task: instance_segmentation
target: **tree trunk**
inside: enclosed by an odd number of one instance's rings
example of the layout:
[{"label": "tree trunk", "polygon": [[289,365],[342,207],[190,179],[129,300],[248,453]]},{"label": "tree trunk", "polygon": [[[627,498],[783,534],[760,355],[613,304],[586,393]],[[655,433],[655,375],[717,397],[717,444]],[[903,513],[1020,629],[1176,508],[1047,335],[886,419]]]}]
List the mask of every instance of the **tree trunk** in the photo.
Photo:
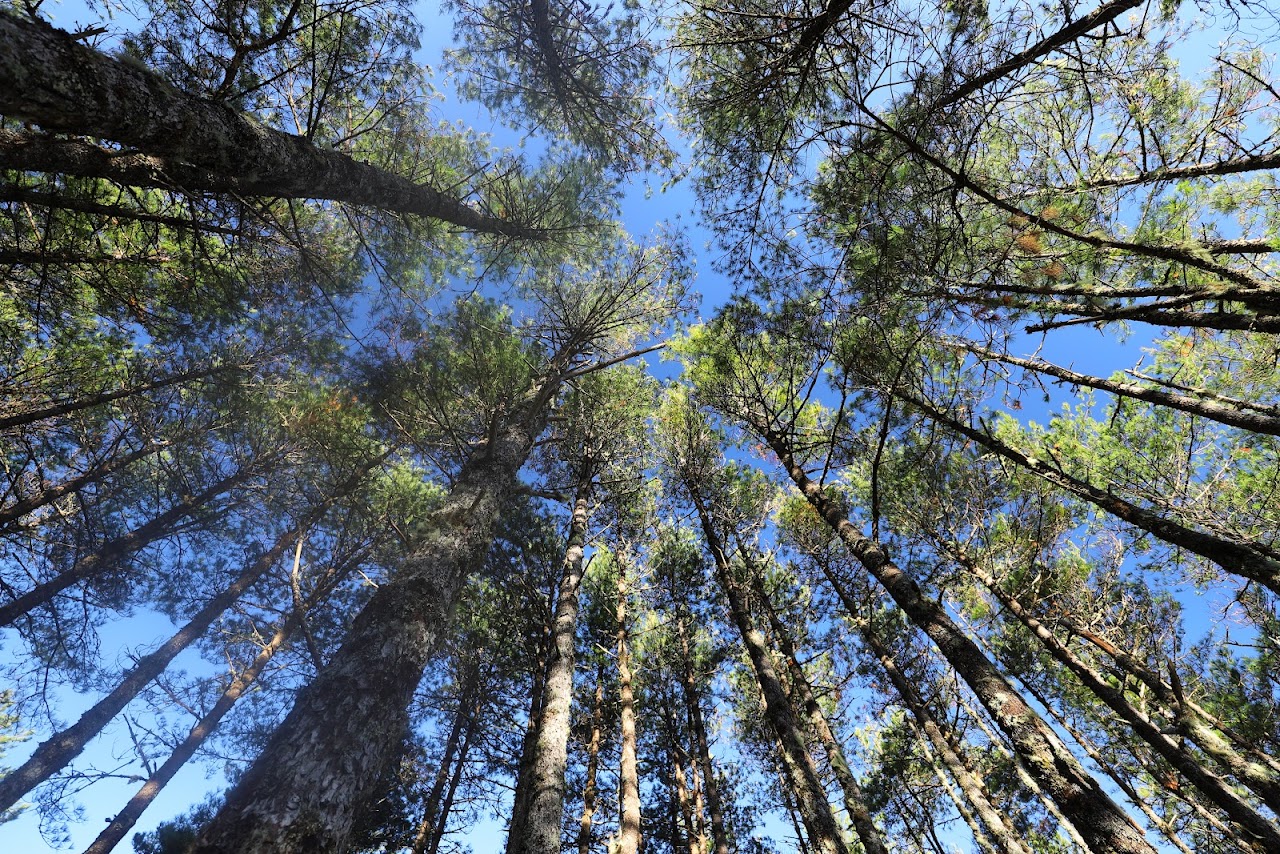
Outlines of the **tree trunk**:
[{"label": "tree trunk", "polygon": [[710,753],[709,742],[701,710],[701,700],[693,669],[692,653],[683,612],[676,621],[682,652],[684,696],[690,728],[697,742],[698,757],[701,768],[716,854],[729,854],[729,845],[714,767]]},{"label": "tree trunk", "polygon": [[816,767],[809,753],[793,713],[790,700],[774,668],[763,636],[752,622],[745,590],[734,577],[733,569],[703,501],[693,484],[686,483],[694,502],[709,549],[712,554],[719,584],[727,599],[730,615],[751,661],[764,701],[765,717],[779,741],[783,766],[807,831],[811,847],[819,854],[845,854],[844,841]]},{"label": "tree trunk", "polygon": [[[154,186],[167,179],[191,191],[233,191],[241,195],[332,200],[439,219],[472,231],[523,238],[543,237],[537,228],[487,215],[437,190],[353,159],[338,151],[318,147],[306,138],[271,129],[225,105],[180,92],[151,72],[80,44],[54,27],[0,14],[0,114],[35,123],[48,130],[109,140],[137,148],[151,157]],[[59,164],[18,166],[25,170],[75,172],[78,160]]]},{"label": "tree trunk", "polygon": [[408,722],[408,708],[426,665],[449,624],[450,612],[470,571],[481,563],[491,543],[494,521],[513,490],[517,473],[545,424],[547,406],[560,381],[554,372],[511,408],[507,422],[473,452],[432,521],[423,545],[375,592],[355,620],[344,643],[317,678],[300,693],[293,708],[257,760],[229,793],[226,803],[193,846],[193,854],[284,854],[341,851],[358,804],[371,795],[387,764],[396,757]]},{"label": "tree trunk", "polygon": [[23,517],[68,495],[78,492],[84,488],[128,467],[138,460],[157,453],[164,449],[168,443],[147,441],[142,448],[125,453],[118,453],[80,474],[14,502],[0,510],[0,530],[18,525],[11,525]]},{"label": "tree trunk", "polygon": [[796,698],[803,709],[827,756],[829,764],[841,788],[847,813],[866,854],[888,854],[888,849],[874,821],[861,789],[823,712],[797,656],[795,645],[787,629],[775,611],[755,566],[749,566],[748,570],[753,589],[769,621],[776,644],[786,660]]},{"label": "tree trunk", "polygon": [[638,774],[636,717],[634,705],[633,676],[630,665],[627,617],[627,600],[629,589],[625,561],[618,560],[616,620],[617,665],[620,695],[621,747],[619,774],[619,798],[620,818],[618,854],[638,854],[641,841],[641,809]]},{"label": "tree trunk", "polygon": [[576,630],[579,607],[579,590],[583,572],[584,552],[593,474],[591,464],[587,458],[580,472],[554,617],[544,703],[540,718],[533,761],[532,788],[523,834],[515,849],[523,854],[559,854],[561,847],[565,778],[571,721]]},{"label": "tree trunk", "polygon": [[[970,559],[960,557],[961,564],[983,584],[1009,613],[1040,641],[1043,649],[1128,725],[1131,731],[1196,787],[1207,799],[1221,809],[1246,833],[1270,850],[1280,851],[1280,830],[1230,789],[1225,781],[1205,768],[1200,761],[1162,732],[1158,726],[1130,703],[1121,689],[1112,686],[1104,677],[1075,655],[1046,627],[1027,612],[1016,599],[1004,592],[992,576]],[[1238,760],[1232,765],[1248,767],[1243,759],[1231,753]],[[1260,794],[1275,793],[1264,785]],[[1248,777],[1237,775],[1248,786],[1251,781]],[[1235,774],[1236,767],[1227,767]]]},{"label": "tree trunk", "polygon": [[473,741],[475,723],[477,723],[473,714],[464,731],[461,750],[447,789],[444,800],[439,809],[439,813],[434,830],[426,854],[437,854],[442,841],[446,833],[448,819],[452,810],[452,806],[465,771],[467,758]]},{"label": "tree trunk", "polygon": [[587,748],[587,766],[583,794],[583,811],[579,824],[577,846],[579,854],[590,854],[592,831],[592,819],[596,808],[597,780],[603,723],[603,670],[597,669],[596,682],[591,720],[591,733]]},{"label": "tree trunk", "polygon": [[878,581],[915,625],[927,634],[958,674],[964,679],[1025,761],[1033,775],[1095,850],[1131,854],[1156,854],[1140,832],[1075,758],[1055,732],[1032,709],[968,636],[954,623],[939,603],[926,597],[913,580],[889,560],[885,550],[877,543],[861,535],[826,492],[804,472],[781,435],[769,429],[763,436],[803,495],[864,567]]},{"label": "tree trunk", "polygon": [[[272,658],[284,645],[305,619],[306,612],[324,598],[357,562],[362,550],[345,558],[341,569],[336,565],[331,568],[326,578],[305,604],[291,611],[249,666],[232,680],[211,709],[196,724],[160,767],[156,770],[83,854],[109,854],[120,842],[166,785],[217,728],[221,720],[252,685]],[[303,540],[299,538],[294,568],[300,559]]]},{"label": "tree trunk", "polygon": [[451,729],[446,741],[440,763],[425,801],[425,812],[412,846],[412,854],[425,854],[437,824],[440,808],[456,753],[464,732],[470,727],[473,714],[473,699],[479,685],[479,662],[474,660],[468,663],[460,688],[457,708],[455,712]]},{"label": "tree trunk", "polygon": [[[527,814],[532,793],[535,754],[545,695],[548,658],[550,651],[552,624],[546,621],[539,627],[536,641],[536,653],[531,678],[529,707],[525,733],[522,740],[504,854],[517,854],[524,838]],[[546,620],[553,621],[554,613],[547,611]]]},{"label": "tree trunk", "polygon": [[185,626],[153,652],[142,658],[113,691],[84,713],[77,723],[52,736],[38,747],[23,765],[0,778],[0,812],[18,802],[21,796],[63,768],[84,750],[85,746],[183,650],[202,635],[214,621],[270,569],[285,551],[323,511],[311,513],[308,519],[280,536],[269,550],[242,572],[233,583],[207,603]]},{"label": "tree trunk", "polygon": [[95,552],[80,559],[70,568],[0,607],[0,627],[7,626],[35,609],[52,601],[59,593],[112,567],[116,560],[172,533],[176,523],[247,480],[259,467],[252,464],[223,479],[196,495],[187,498],[130,532],[107,542]]}]

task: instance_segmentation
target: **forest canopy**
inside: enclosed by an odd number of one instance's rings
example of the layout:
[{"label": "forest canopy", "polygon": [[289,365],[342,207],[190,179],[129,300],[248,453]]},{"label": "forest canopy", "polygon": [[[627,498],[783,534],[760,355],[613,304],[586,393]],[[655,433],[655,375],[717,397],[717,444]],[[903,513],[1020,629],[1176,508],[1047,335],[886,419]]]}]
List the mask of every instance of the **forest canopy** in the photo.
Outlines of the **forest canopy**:
[{"label": "forest canopy", "polygon": [[1280,80],[1280,12],[1257,0],[866,1],[588,4],[585,0],[89,0],[84,5],[0,2],[0,783],[0,841],[96,853],[296,852],[760,854],[1280,852]]}]

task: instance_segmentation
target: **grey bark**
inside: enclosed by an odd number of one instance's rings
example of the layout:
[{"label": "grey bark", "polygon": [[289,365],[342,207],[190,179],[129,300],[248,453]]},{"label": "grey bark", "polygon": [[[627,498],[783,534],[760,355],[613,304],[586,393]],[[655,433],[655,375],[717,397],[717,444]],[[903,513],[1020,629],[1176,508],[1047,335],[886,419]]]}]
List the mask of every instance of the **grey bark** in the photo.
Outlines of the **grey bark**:
[{"label": "grey bark", "polygon": [[[237,192],[270,197],[324,199],[439,219],[472,231],[522,238],[542,237],[536,228],[486,215],[436,189],[358,161],[338,151],[320,148],[305,138],[269,128],[227,106],[178,91],[156,74],[78,43],[66,33],[47,25],[0,13],[0,113],[57,131],[109,140],[136,148],[158,161],[154,165],[159,174],[183,178],[187,190],[221,190],[233,183]],[[213,176],[212,185],[199,181],[201,171]]]},{"label": "grey bark", "polygon": [[592,822],[596,806],[598,773],[603,723],[603,676],[602,669],[597,669],[591,721],[591,732],[587,748],[587,765],[583,793],[583,811],[579,823],[577,846],[579,854],[590,854],[592,835]]},{"label": "grey bark", "polygon": [[619,559],[615,617],[616,621],[617,664],[620,698],[621,744],[619,771],[619,798],[620,820],[617,854],[639,854],[641,839],[641,810],[638,773],[636,717],[634,703],[633,676],[630,663],[629,644],[629,630],[627,622],[627,600],[629,589],[625,561]]},{"label": "grey bark", "polygon": [[516,849],[524,854],[559,854],[561,847],[561,831],[572,702],[576,626],[579,608],[579,590],[583,572],[584,552],[593,474],[589,457],[580,472],[554,617],[544,703],[539,723],[533,765],[531,796],[522,839]]},{"label": "grey bark", "polygon": [[726,597],[730,615],[750,660],[764,700],[765,717],[779,742],[784,771],[806,829],[809,843],[818,854],[845,854],[846,846],[812,757],[808,751],[793,712],[790,700],[772,663],[765,639],[752,622],[745,588],[734,578],[733,569],[696,484],[686,483],[697,511],[706,542],[713,558],[718,582]]},{"label": "grey bark", "polygon": [[516,475],[545,425],[548,404],[559,384],[559,373],[552,372],[512,405],[506,421],[471,454],[433,520],[423,545],[377,590],[355,620],[344,643],[326,667],[298,697],[291,712],[194,845],[192,854],[285,854],[341,851],[350,830],[355,807],[371,793],[387,764],[395,758],[408,722],[408,707],[426,665],[448,625],[451,610],[471,569],[484,561],[498,513],[514,490]]},{"label": "grey bark", "polygon": [[847,761],[843,750],[822,710],[798,656],[792,637],[774,609],[759,573],[752,566],[748,568],[753,589],[770,624],[775,643],[787,663],[793,690],[827,756],[829,765],[841,788],[845,808],[866,854],[888,854],[888,849],[868,807],[862,791]]},{"label": "grey bark", "polygon": [[970,638],[954,623],[939,602],[926,597],[914,581],[890,560],[882,545],[862,535],[843,514],[838,504],[800,467],[783,435],[766,429],[761,434],[799,490],[865,569],[874,577],[916,626],[925,632],[956,672],[963,678],[1027,764],[1035,778],[1095,850],[1131,854],[1156,854],[1150,843],[1077,760],[1055,732],[1034,711]]}]

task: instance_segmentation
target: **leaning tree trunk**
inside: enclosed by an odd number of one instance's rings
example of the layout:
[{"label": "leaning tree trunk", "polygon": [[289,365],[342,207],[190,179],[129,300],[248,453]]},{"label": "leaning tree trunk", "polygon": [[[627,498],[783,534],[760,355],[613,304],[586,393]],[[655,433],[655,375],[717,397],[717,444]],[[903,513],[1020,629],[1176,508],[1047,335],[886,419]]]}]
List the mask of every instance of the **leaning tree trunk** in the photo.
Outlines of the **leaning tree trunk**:
[{"label": "leaning tree trunk", "polygon": [[559,383],[554,372],[511,407],[506,423],[472,453],[440,508],[433,512],[424,543],[373,595],[356,618],[345,641],[324,670],[299,695],[292,710],[192,848],[193,854],[284,854],[340,851],[349,833],[357,805],[372,794],[388,764],[397,756],[408,722],[408,709],[427,662],[447,629],[451,611],[471,570],[481,564],[490,546],[495,519],[513,491],[517,474],[544,426],[549,402]]},{"label": "leaning tree trunk", "polygon": [[683,691],[690,728],[697,742],[698,759],[701,770],[708,811],[710,815],[715,854],[729,854],[729,845],[715,772],[710,752],[709,742],[701,708],[701,701],[693,668],[692,653],[683,611],[676,619],[677,631],[681,645],[683,672]]},{"label": "leaning tree trunk", "polygon": [[634,705],[633,676],[630,663],[627,617],[628,582],[625,562],[619,560],[617,585],[616,622],[617,664],[620,694],[621,748],[619,771],[619,798],[620,822],[617,854],[638,854],[641,841],[641,811],[638,772],[636,715]]},{"label": "leaning tree trunk", "polygon": [[752,622],[745,589],[735,578],[720,537],[714,527],[708,511],[694,484],[686,483],[695,504],[707,544],[713,556],[717,578],[728,602],[729,612],[751,661],[758,685],[763,696],[765,717],[779,742],[783,767],[808,835],[810,844],[817,854],[844,854],[845,848],[842,835],[816,768],[794,716],[789,698],[773,665],[764,637]]},{"label": "leaning tree trunk", "polygon": [[[10,118],[33,122],[48,130],[109,140],[139,149],[150,163],[136,177],[152,176],[145,186],[180,186],[191,191],[234,192],[243,195],[332,200],[439,219],[475,232],[527,238],[544,236],[536,228],[490,216],[437,189],[388,172],[297,136],[271,129],[225,105],[181,92],[146,70],[83,45],[53,27],[0,12],[0,113]],[[23,162],[24,136],[29,144],[33,135],[9,133],[0,143],[8,152],[11,168],[113,177],[111,151],[101,158],[64,156],[60,163]],[[32,154],[41,154],[38,137]]]},{"label": "leaning tree trunk", "polygon": [[551,636],[554,613],[548,610],[543,624],[539,626],[536,640],[530,633],[526,640],[527,647],[536,649],[532,668],[527,721],[516,772],[512,804],[504,852],[508,854],[518,854],[525,831],[525,822],[531,797],[534,758],[545,695],[548,657],[550,653]]},{"label": "leaning tree trunk", "polygon": [[532,766],[530,798],[521,838],[517,840],[516,850],[522,854],[559,854],[561,847],[565,781],[571,720],[576,629],[593,472],[589,456],[582,463],[557,598],[546,679],[545,698],[539,722]]},{"label": "leaning tree trunk", "polygon": [[479,662],[474,659],[467,664],[460,688],[457,708],[454,715],[451,729],[446,741],[440,763],[425,801],[425,812],[411,849],[412,854],[424,854],[431,842],[438,820],[441,804],[459,744],[472,724],[473,708],[473,698],[479,687]]},{"label": "leaning tree trunk", "polygon": [[323,511],[311,513],[308,519],[281,535],[270,549],[238,576],[234,582],[212,599],[180,630],[153,652],[143,657],[110,693],[82,715],[77,723],[57,733],[41,744],[23,765],[0,778],[0,812],[14,805],[23,795],[62,769],[84,750],[88,743],[148,685],[158,676],[179,653],[204,634],[208,627],[252,586],[268,572],[288,547]]},{"label": "leaning tree trunk", "polygon": [[[1199,759],[1163,732],[1159,725],[1129,702],[1123,690],[1112,685],[1103,675],[1073,653],[1064,643],[1000,587],[996,579],[974,561],[961,555],[960,563],[987,588],[999,603],[1039,640],[1044,650],[1129,726],[1133,733],[1181,774],[1212,803],[1232,819],[1241,829],[1268,850],[1280,851],[1280,829],[1234,792],[1226,781],[1206,768]],[[1210,754],[1242,783],[1257,792],[1273,810],[1280,801],[1280,793],[1273,780],[1262,774],[1265,769],[1255,766],[1259,774],[1250,774],[1251,764],[1231,750],[1227,756]]]},{"label": "leaning tree trunk", "polygon": [[[281,649],[304,620],[306,612],[329,593],[347,572],[334,567],[323,584],[306,604],[291,611],[248,667],[234,678],[211,708],[192,728],[184,739],[152,774],[126,805],[82,854],[110,854],[123,839],[145,811],[173,777],[216,730],[222,719],[253,684],[274,655]],[[295,565],[300,558],[302,541],[299,537]],[[348,568],[354,565],[356,558],[352,556],[344,562]]]},{"label": "leaning tree trunk", "polygon": [[787,664],[794,692],[825,752],[831,769],[841,788],[846,811],[866,854],[888,854],[888,849],[874,821],[862,791],[846,759],[844,752],[819,704],[797,655],[795,645],[788,630],[774,609],[759,573],[751,565],[748,569],[753,589],[770,624],[775,641]]},{"label": "leaning tree trunk", "polygon": [[1021,756],[1037,780],[1094,850],[1130,854],[1155,854],[1155,849],[1078,761],[1058,735],[1037,714],[977,646],[950,617],[940,603],[927,597],[914,581],[890,560],[882,545],[862,535],[846,517],[838,504],[800,466],[783,436],[769,428],[761,434],[804,497],[862,565],[881,584],[915,626],[919,627],[934,642],[953,669],[964,679]]}]

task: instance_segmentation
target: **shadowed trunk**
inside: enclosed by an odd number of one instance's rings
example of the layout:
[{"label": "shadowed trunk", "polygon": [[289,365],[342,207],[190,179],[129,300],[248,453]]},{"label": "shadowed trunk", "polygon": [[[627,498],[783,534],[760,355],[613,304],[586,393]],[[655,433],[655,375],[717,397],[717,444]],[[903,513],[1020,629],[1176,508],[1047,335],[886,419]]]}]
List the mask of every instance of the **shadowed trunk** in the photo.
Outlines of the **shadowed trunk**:
[{"label": "shadowed trunk", "polygon": [[715,772],[710,753],[709,743],[701,708],[701,700],[693,669],[692,653],[683,613],[676,620],[677,630],[682,649],[683,686],[687,717],[696,741],[708,811],[710,815],[715,854],[729,854],[729,845]]},{"label": "shadowed trunk", "polygon": [[479,663],[473,660],[467,664],[451,729],[446,741],[440,763],[425,801],[425,812],[412,846],[412,854],[423,854],[434,841],[434,833],[438,820],[442,801],[454,762],[454,758],[464,733],[472,725],[473,709],[473,700],[479,686]]},{"label": "shadowed trunk", "polygon": [[587,749],[587,764],[583,795],[583,811],[579,824],[577,846],[579,854],[590,854],[592,835],[592,820],[596,807],[597,783],[603,723],[603,678],[602,667],[597,669],[591,720],[591,731]]},{"label": "shadowed trunk", "polygon": [[943,656],[970,687],[1025,761],[1033,776],[1095,850],[1121,852],[1125,854],[1155,854],[1155,849],[1077,760],[1054,731],[1036,713],[968,636],[954,623],[939,602],[926,597],[914,581],[889,560],[885,550],[874,541],[862,536],[827,493],[803,471],[782,435],[767,429],[762,436],[806,499],[862,565],[876,579],[909,618],[936,644]]}]

